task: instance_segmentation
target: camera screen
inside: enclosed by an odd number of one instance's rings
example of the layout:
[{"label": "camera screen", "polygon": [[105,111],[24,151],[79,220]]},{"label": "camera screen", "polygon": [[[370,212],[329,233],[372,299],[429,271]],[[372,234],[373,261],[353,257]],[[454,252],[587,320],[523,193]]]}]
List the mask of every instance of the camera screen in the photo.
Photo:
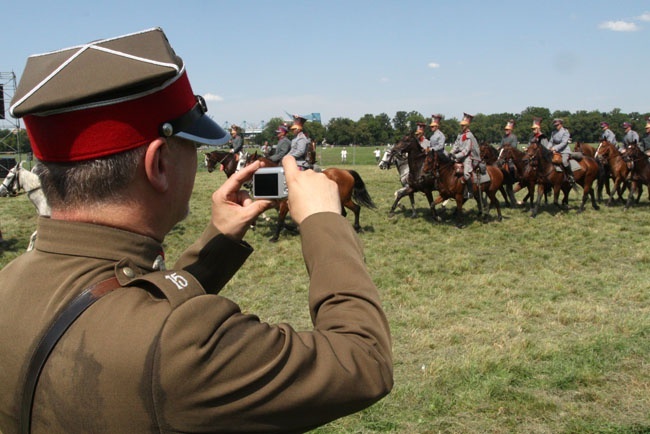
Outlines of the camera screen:
[{"label": "camera screen", "polygon": [[278,173],[272,173],[270,174],[255,174],[255,180],[254,184],[255,190],[254,195],[259,196],[278,196],[279,193],[278,188]]}]

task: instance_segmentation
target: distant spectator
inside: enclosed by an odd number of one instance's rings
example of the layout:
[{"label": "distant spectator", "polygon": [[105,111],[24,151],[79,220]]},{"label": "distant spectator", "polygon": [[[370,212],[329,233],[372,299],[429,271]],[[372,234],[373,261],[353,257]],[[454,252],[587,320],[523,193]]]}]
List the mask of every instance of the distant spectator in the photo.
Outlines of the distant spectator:
[{"label": "distant spectator", "polygon": [[347,161],[347,152],[346,148],[343,148],[341,151],[341,161],[342,163],[346,163]]}]

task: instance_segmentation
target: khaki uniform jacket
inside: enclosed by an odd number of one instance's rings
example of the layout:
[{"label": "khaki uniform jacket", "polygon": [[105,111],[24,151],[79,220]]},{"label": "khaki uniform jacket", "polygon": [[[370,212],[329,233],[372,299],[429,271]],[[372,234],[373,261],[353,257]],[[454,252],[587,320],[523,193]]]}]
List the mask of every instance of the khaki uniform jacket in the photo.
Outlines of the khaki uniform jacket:
[{"label": "khaki uniform jacket", "polygon": [[308,217],[301,225],[303,253],[310,278],[309,307],[315,330],[299,333],[286,324],[262,324],[256,316],[243,314],[235,303],[217,294],[253,251],[248,245],[230,240],[211,227],[181,257],[173,270],[153,272],[163,246],[148,237],[107,227],[39,218],[36,248],[11,262],[0,273],[0,431],[4,434],[17,433],[20,401],[28,362],[40,336],[60,310],[90,284],[115,276],[123,286],[100,299],[76,320],[55,347],[42,372],[35,395],[31,431],[37,433],[301,432],[368,406],[389,392],[393,384],[389,328],[376,290],[365,267],[358,238],[347,220],[334,213],[321,213]]}]

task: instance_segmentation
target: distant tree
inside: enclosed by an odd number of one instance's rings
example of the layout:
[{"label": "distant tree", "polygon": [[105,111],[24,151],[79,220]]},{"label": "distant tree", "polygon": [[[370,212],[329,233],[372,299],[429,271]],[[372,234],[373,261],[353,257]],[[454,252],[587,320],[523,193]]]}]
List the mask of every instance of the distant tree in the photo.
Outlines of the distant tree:
[{"label": "distant tree", "polygon": [[328,143],[334,144],[338,146],[348,146],[352,144],[354,140],[356,123],[350,119],[340,117],[338,118],[332,118],[327,125],[327,129],[325,137]]}]

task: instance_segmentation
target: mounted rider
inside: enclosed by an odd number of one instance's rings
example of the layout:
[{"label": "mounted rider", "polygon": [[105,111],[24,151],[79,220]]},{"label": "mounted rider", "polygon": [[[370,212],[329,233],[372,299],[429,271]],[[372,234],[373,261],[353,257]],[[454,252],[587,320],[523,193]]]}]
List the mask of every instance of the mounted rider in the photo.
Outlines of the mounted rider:
[{"label": "mounted rider", "polygon": [[426,125],[422,122],[418,122],[416,128],[415,135],[421,148],[422,148],[425,153],[428,152],[428,151],[430,147],[430,143],[428,139],[426,139],[425,134],[425,129]]},{"label": "mounted rider", "polygon": [[243,140],[239,132],[240,131],[240,127],[232,123],[230,130],[231,139],[229,140],[229,144],[231,148],[231,152],[235,154],[238,162],[237,169],[238,172],[245,164],[245,155],[243,149]]},{"label": "mounted rider", "polygon": [[650,118],[649,116],[646,120],[647,122],[645,126],[645,130],[646,134],[641,140],[639,144],[640,149],[650,158]]},{"label": "mounted rider", "polygon": [[295,136],[291,142],[291,147],[288,154],[294,157],[299,167],[303,170],[312,169],[312,167],[307,160],[309,148],[311,142],[305,134],[303,130],[303,126],[306,121],[304,117],[297,115],[293,115],[293,123],[290,128],[291,131]]},{"label": "mounted rider", "polygon": [[512,119],[508,120],[504,128],[505,134],[500,143],[499,150],[503,149],[504,145],[508,145],[516,149],[518,144],[518,138],[513,132],[515,121]]},{"label": "mounted rider", "polygon": [[459,163],[463,163],[463,180],[466,190],[465,194],[466,198],[471,198],[473,192],[472,177],[474,170],[478,165],[481,160],[479,146],[476,138],[470,130],[470,126],[473,116],[464,112],[464,116],[460,123],[461,128],[461,132],[457,137],[452,147],[451,152],[452,158]]},{"label": "mounted rider", "polygon": [[550,142],[551,150],[560,154],[561,156],[561,164],[569,182],[572,186],[575,185],[575,181],[569,160],[571,155],[571,149],[569,145],[570,139],[570,133],[563,125],[563,120],[559,118],[553,119],[553,125],[555,126],[556,130],[552,132]]},{"label": "mounted rider", "polygon": [[284,125],[279,125],[275,132],[278,139],[275,152],[268,157],[269,160],[279,164],[284,156],[290,152],[291,148],[291,142],[287,136],[289,129]]},{"label": "mounted rider", "polygon": [[608,122],[603,121],[599,124],[603,131],[601,135],[601,141],[605,140],[611,144],[613,145],[617,145],[617,142],[615,134],[611,130]]},{"label": "mounted rider", "polygon": [[622,147],[619,148],[619,151],[624,152],[627,147],[633,144],[638,144],[640,141],[638,133],[632,129],[632,124],[629,122],[624,122],[622,125],[624,129],[625,133],[622,142]]},{"label": "mounted rider", "polygon": [[550,149],[550,144],[547,137],[541,130],[541,126],[542,118],[540,117],[535,117],[532,124],[531,128],[533,131],[531,138],[529,142],[530,144],[537,143],[547,149]]},{"label": "mounted rider", "polygon": [[446,138],[440,129],[440,123],[443,115],[438,114],[434,114],[430,124],[430,128],[433,133],[430,137],[429,141],[431,150],[440,153],[444,153],[445,149],[445,144]]}]

